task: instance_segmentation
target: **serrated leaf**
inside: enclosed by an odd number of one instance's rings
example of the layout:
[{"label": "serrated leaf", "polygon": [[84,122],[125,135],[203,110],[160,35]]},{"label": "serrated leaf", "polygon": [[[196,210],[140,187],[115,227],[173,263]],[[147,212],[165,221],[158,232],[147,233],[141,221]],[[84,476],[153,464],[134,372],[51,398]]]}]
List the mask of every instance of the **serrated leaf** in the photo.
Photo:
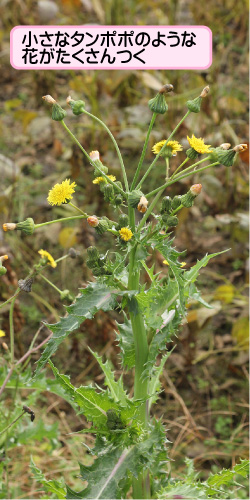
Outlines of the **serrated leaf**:
[{"label": "serrated leaf", "polygon": [[231,470],[227,469],[223,469],[221,472],[211,475],[207,480],[207,484],[209,487],[218,488],[223,485],[232,485],[234,482],[234,477],[236,473],[242,476],[243,477],[248,477],[249,473],[249,460],[244,460],[239,464],[238,464]]},{"label": "serrated leaf", "polygon": [[124,323],[122,324],[117,323],[119,331],[117,335],[117,339],[120,347],[122,361],[125,368],[130,369],[135,366],[135,348],[132,327],[130,320],[124,314]]},{"label": "serrated leaf", "polygon": [[120,447],[108,446],[105,453],[103,449],[100,455],[91,466],[85,466],[80,464],[80,470],[82,479],[88,482],[88,486],[80,492],[75,492],[71,489],[67,488],[67,498],[106,499],[117,499],[124,498],[122,488],[122,484],[124,484],[124,479],[132,475],[136,478],[142,470],[154,465],[157,463],[159,465],[161,460],[165,458],[165,433],[160,423],[156,422],[154,428],[146,435],[144,440],[139,442],[129,448],[121,449]]},{"label": "serrated leaf", "polygon": [[184,272],[184,279],[188,282],[194,282],[198,276],[199,272],[199,271],[202,267],[206,267],[210,259],[222,254],[228,251],[228,249],[223,251],[204,256],[201,260],[197,260],[197,263],[190,269]]},{"label": "serrated leaf", "polygon": [[97,392],[96,389],[90,386],[83,386],[76,388],[71,384],[68,376],[60,374],[58,370],[50,360],[49,362],[50,366],[56,378],[63,388],[74,400],[79,406],[81,411],[85,416],[87,420],[93,422],[97,427],[101,427],[106,426],[107,419],[106,414],[107,410],[111,409],[114,410],[119,411],[119,407],[106,391],[101,392]]},{"label": "serrated leaf", "polygon": [[48,492],[52,493],[56,495],[58,499],[65,499],[66,491],[61,481],[51,480],[46,480],[42,472],[35,464],[31,456],[31,460],[30,467],[31,469],[35,479],[44,486],[44,489]]},{"label": "serrated leaf", "polygon": [[156,366],[152,375],[151,374],[151,379],[149,383],[148,394],[152,395],[149,399],[148,403],[149,409],[150,411],[151,405],[155,403],[158,398],[158,394],[161,390],[160,377],[161,376],[166,362],[168,358],[174,349],[174,346],[173,349],[165,354],[162,358],[160,363],[159,366]]},{"label": "serrated leaf", "polygon": [[70,333],[78,328],[83,321],[93,318],[97,311],[101,309],[105,311],[112,310],[116,305],[116,296],[123,294],[118,290],[112,289],[103,284],[95,283],[90,283],[86,288],[81,290],[81,296],[76,299],[75,303],[66,308],[69,314],[66,318],[61,318],[59,322],[53,325],[47,325],[53,333],[53,337],[51,338],[37,363],[37,368],[34,377],[35,380],[46,363],[56,351],[61,343]]},{"label": "serrated leaf", "polygon": [[116,382],[115,378],[114,373],[112,370],[110,362],[108,360],[104,363],[103,364],[101,356],[99,356],[89,348],[90,351],[97,361],[98,363],[105,375],[105,385],[108,386],[114,401],[119,402],[126,407],[127,403],[127,395],[124,389],[122,380],[121,376]]}]

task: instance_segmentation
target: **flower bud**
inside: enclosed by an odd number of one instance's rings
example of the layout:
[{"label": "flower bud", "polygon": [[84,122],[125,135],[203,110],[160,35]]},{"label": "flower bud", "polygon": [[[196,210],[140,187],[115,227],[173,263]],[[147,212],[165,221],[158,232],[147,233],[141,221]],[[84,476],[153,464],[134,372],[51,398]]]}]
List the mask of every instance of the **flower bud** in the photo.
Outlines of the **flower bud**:
[{"label": "flower bud", "polygon": [[20,279],[18,282],[18,285],[21,290],[27,292],[27,293],[31,292],[32,288],[33,280],[32,278],[28,278],[24,280]]},{"label": "flower bud", "polygon": [[184,207],[189,208],[192,206],[193,206],[194,200],[200,193],[202,188],[202,185],[200,184],[196,184],[192,186],[191,187],[190,189],[185,195],[181,196],[181,202]]},{"label": "flower bud", "polygon": [[166,196],[162,199],[161,210],[160,212],[163,214],[163,213],[167,213],[169,214],[171,210],[172,206],[172,201],[170,197],[168,196]]},{"label": "flower bud", "polygon": [[120,193],[116,195],[114,199],[114,205],[116,206],[120,206],[123,202],[123,197],[121,193]]},{"label": "flower bud", "polygon": [[99,223],[99,222],[98,218],[94,215],[95,216],[91,216],[87,218],[87,223],[92,227],[97,227]]},{"label": "flower bud", "polygon": [[6,274],[7,272],[7,268],[1,265],[0,266],[0,276],[2,276]]},{"label": "flower bud", "polygon": [[127,227],[129,223],[129,220],[128,215],[124,214],[120,214],[118,221],[118,229],[121,229],[123,227]]},{"label": "flower bud", "polygon": [[8,351],[8,349],[9,349],[7,344],[4,342],[1,344],[4,350]]},{"label": "flower bud", "polygon": [[99,258],[99,253],[96,247],[95,246],[91,246],[87,248],[87,252],[89,260],[93,262],[96,262]]},{"label": "flower bud", "polygon": [[140,201],[137,207],[138,211],[141,213],[145,213],[147,209],[148,203],[148,199],[147,201],[146,197],[142,196],[140,199]]},{"label": "flower bud", "polygon": [[199,154],[196,150],[195,152],[195,149],[191,147],[192,148],[189,148],[186,152],[186,156],[191,159],[195,159],[198,158]]},{"label": "flower bud", "polygon": [[78,101],[73,100],[69,95],[68,98],[66,100],[67,104],[71,107],[72,110],[74,115],[79,115],[83,113],[85,109],[85,102],[81,100],[76,100]]},{"label": "flower bud", "polygon": [[8,260],[8,255],[4,255],[0,256],[0,265],[6,260]]},{"label": "flower bud", "polygon": [[164,85],[159,91],[159,94],[166,94],[174,90],[174,88],[172,84],[168,84]]},{"label": "flower bud", "polygon": [[100,155],[99,151],[93,151],[89,153],[89,155],[93,162],[94,161],[100,160]]},{"label": "flower bud", "polygon": [[174,196],[174,197],[172,201],[172,210],[176,210],[181,204],[181,195],[178,195]]},{"label": "flower bud", "polygon": [[4,223],[3,225],[3,229],[5,232],[15,230],[17,226],[17,224],[15,223]]},{"label": "flower bud", "polygon": [[157,95],[147,103],[150,109],[153,113],[162,114],[163,114],[168,110],[168,106],[167,104],[163,93],[157,93]]},{"label": "flower bud", "polygon": [[71,247],[68,252],[68,256],[73,259],[75,259],[79,254],[79,252],[78,252],[73,248]]},{"label": "flower bud", "polygon": [[236,153],[237,152],[233,149],[223,150],[219,148],[216,148],[217,157],[217,161],[221,164],[225,166],[229,167],[233,165]]},{"label": "flower bud", "polygon": [[103,218],[99,220],[99,223],[97,227],[96,225],[96,229],[97,233],[101,235],[102,234],[109,229],[109,225],[105,219]]},{"label": "flower bud", "polygon": [[192,100],[188,100],[186,103],[186,105],[189,110],[190,111],[194,113],[198,113],[200,111],[201,107],[202,97],[200,96]]},{"label": "flower bud", "polygon": [[61,291],[60,295],[60,299],[62,300],[69,299],[67,300],[72,301],[74,300],[74,296],[68,289],[64,289],[66,290]]},{"label": "flower bud", "polygon": [[138,205],[142,196],[144,196],[142,192],[139,190],[135,190],[130,193],[129,192],[128,199],[128,205],[134,207],[132,208],[136,208]]},{"label": "flower bud", "polygon": [[54,103],[52,107],[52,114],[51,116],[54,121],[61,121],[65,118],[67,114],[65,110],[63,110],[63,109],[58,103]]},{"label": "flower bud", "polygon": [[114,190],[112,185],[108,183],[108,184],[105,185],[103,189],[104,199],[107,202],[111,201],[113,199],[114,195]]},{"label": "flower bud", "polygon": [[224,150],[228,150],[231,146],[231,144],[229,143],[224,143],[222,144],[218,147]]},{"label": "flower bud", "polygon": [[163,214],[162,216],[162,220],[166,226],[173,227],[178,225],[178,217],[176,216],[172,216],[167,214]]},{"label": "flower bud", "polygon": [[17,223],[16,225],[16,229],[23,231],[25,234],[30,235],[34,233],[35,227],[34,220],[31,218],[27,218],[25,221]]}]

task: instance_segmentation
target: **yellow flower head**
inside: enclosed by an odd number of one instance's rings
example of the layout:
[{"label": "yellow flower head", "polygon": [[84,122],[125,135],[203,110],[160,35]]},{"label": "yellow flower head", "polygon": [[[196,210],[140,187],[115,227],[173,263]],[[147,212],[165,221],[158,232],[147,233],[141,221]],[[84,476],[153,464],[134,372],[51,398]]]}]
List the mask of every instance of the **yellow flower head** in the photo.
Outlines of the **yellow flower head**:
[{"label": "yellow flower head", "polygon": [[47,264],[54,268],[58,265],[57,264],[53,258],[50,253],[42,249],[41,248],[38,252],[41,256],[43,258],[47,260]]},{"label": "yellow flower head", "polygon": [[121,239],[125,241],[129,241],[132,238],[133,234],[131,230],[128,228],[124,227],[120,229],[119,232]]},{"label": "yellow flower head", "polygon": [[4,331],[2,330],[0,330],[0,337],[4,337],[6,335]]},{"label": "yellow flower head", "polygon": [[[167,149],[171,154],[171,156],[175,156],[177,152],[182,151],[183,148],[181,144],[177,141],[169,141],[163,153],[163,156],[165,156],[165,153]],[[152,149],[153,153],[157,155],[160,151],[166,142],[166,140],[162,140],[154,145]]]},{"label": "yellow flower head", "polygon": [[47,199],[50,205],[60,205],[64,203],[68,203],[72,198],[72,196],[71,196],[75,191],[76,183],[74,182],[73,181],[70,185],[70,179],[67,179],[60,184],[56,183],[54,186],[49,192]]},{"label": "yellow flower head", "polygon": [[[97,177],[93,180],[93,184],[107,183],[107,182],[106,178],[102,177]],[[111,181],[115,182],[116,178],[114,175],[109,175],[107,176]]]},{"label": "yellow flower head", "polygon": [[202,154],[211,152],[211,150],[209,148],[212,146],[210,145],[205,145],[204,143],[204,139],[200,138],[196,138],[193,133],[192,136],[192,138],[187,137],[189,143],[191,148],[193,148],[197,153]]}]

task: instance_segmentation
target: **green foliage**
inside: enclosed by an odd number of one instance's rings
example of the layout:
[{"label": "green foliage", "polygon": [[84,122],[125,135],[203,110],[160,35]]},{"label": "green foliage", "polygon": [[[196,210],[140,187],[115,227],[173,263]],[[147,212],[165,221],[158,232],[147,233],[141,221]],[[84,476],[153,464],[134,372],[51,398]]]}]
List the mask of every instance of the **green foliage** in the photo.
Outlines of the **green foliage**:
[{"label": "green foliage", "polygon": [[46,492],[54,494],[52,498],[64,499],[66,494],[66,490],[63,484],[63,481],[51,480],[46,480],[42,472],[35,464],[32,458],[31,459],[30,467],[34,477],[38,482],[42,484]]}]

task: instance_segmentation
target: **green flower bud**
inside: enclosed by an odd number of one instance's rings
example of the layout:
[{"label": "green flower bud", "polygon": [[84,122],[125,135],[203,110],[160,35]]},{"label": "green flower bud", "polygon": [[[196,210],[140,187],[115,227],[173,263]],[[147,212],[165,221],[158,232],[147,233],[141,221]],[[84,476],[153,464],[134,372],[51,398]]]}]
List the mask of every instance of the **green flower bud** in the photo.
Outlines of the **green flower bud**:
[{"label": "green flower bud", "polygon": [[175,210],[181,205],[181,196],[179,195],[176,196],[175,195],[172,201],[172,209]]},{"label": "green flower bud", "polygon": [[107,426],[110,431],[118,429],[123,429],[124,427],[120,415],[114,410],[113,409],[109,409],[106,413],[107,417]]},{"label": "green flower bud", "polygon": [[171,210],[172,202],[171,197],[167,196],[165,196],[162,200],[161,209],[160,213],[167,213],[169,214]]},{"label": "green flower bud", "polygon": [[75,297],[74,296],[68,289],[64,289],[66,290],[61,291],[60,296],[61,300],[69,299],[67,300],[72,301],[73,301]]},{"label": "green flower bud", "polygon": [[200,111],[201,107],[202,97],[200,96],[192,100],[188,100],[186,103],[187,108],[192,112],[197,113]]},{"label": "green flower bud", "polygon": [[119,194],[115,196],[114,201],[114,205],[116,206],[120,206],[123,202],[124,201],[123,198],[122,194],[120,192]]},{"label": "green flower bud", "polygon": [[233,149],[225,150],[218,148],[217,155],[217,160],[215,161],[219,161],[222,165],[229,167],[233,165],[236,153]]},{"label": "green flower bud", "polygon": [[105,184],[103,190],[104,196],[104,200],[107,202],[112,200],[114,196],[114,190],[112,185],[110,184]]},{"label": "green flower bud", "polygon": [[127,227],[129,224],[129,220],[128,215],[124,214],[122,214],[119,216],[118,223],[118,229],[121,229],[123,227]]},{"label": "green flower bud", "polygon": [[109,225],[107,221],[103,218],[99,220],[99,224],[95,229],[97,233],[101,235],[102,234],[109,229]]},{"label": "green flower bud", "polygon": [[187,157],[191,159],[195,159],[198,158],[199,154],[194,148],[189,148],[186,152]]},{"label": "green flower bud", "polygon": [[163,93],[157,93],[157,94],[153,99],[149,100],[148,105],[150,109],[153,113],[162,114],[164,114],[168,109],[168,105],[167,105],[165,97]]},{"label": "green flower bud", "polygon": [[173,216],[165,214],[162,215],[162,220],[166,226],[172,227],[173,226],[177,226],[178,224],[178,218],[177,216]]},{"label": "green flower bud", "polygon": [[7,272],[7,268],[4,266],[0,265],[0,276],[2,276],[6,274]]},{"label": "green flower bud", "polygon": [[93,262],[95,262],[97,261],[99,257],[99,253],[96,247],[95,246],[91,246],[87,248],[87,252],[89,260]]},{"label": "green flower bud", "polygon": [[18,229],[24,232],[25,234],[30,235],[34,233],[35,227],[34,220],[31,218],[27,218],[25,221],[17,223],[16,225],[16,229]]},{"label": "green flower bud", "polygon": [[196,197],[199,195],[202,189],[202,185],[200,184],[193,184],[190,189],[185,195],[181,196],[181,202],[184,207],[188,208],[192,206]]},{"label": "green flower bud", "polygon": [[[98,160],[94,162],[99,168],[102,172],[107,175],[108,173],[108,167],[104,166],[100,160]],[[97,177],[101,176],[100,170],[99,171],[96,167],[94,170],[94,176]]]},{"label": "green flower bud", "polygon": [[77,101],[74,100],[69,96],[66,101],[69,106],[70,106],[72,110],[74,115],[79,115],[83,113],[85,109],[85,102],[81,100],[77,100]]},{"label": "green flower bud", "polygon": [[218,148],[211,148],[211,152],[209,153],[208,160],[213,163],[217,162],[218,160],[218,151],[220,148],[216,147]]},{"label": "green flower bud", "polygon": [[112,229],[113,225],[114,227],[115,222],[109,219],[107,218],[109,217],[103,216],[102,219],[103,220],[107,222],[109,229]]},{"label": "green flower bud", "polygon": [[106,274],[106,272],[104,268],[100,267],[97,267],[97,266],[93,268],[92,271],[93,275],[96,276],[101,276]]},{"label": "green flower bud", "polygon": [[[117,186],[121,189],[123,189],[123,186],[121,182],[119,181],[117,181],[115,182],[116,186]],[[118,192],[120,195],[120,191],[118,191],[118,188],[116,191],[115,185],[114,188],[115,192]]]},{"label": "green flower bud", "polygon": [[128,205],[134,207],[132,208],[136,208],[138,205],[142,196],[144,196],[142,192],[139,190],[135,190],[130,193],[129,192],[128,199]]},{"label": "green flower bud", "polygon": [[65,118],[67,114],[65,110],[63,110],[63,109],[59,104],[55,102],[52,107],[52,119],[56,121],[61,121]]}]

